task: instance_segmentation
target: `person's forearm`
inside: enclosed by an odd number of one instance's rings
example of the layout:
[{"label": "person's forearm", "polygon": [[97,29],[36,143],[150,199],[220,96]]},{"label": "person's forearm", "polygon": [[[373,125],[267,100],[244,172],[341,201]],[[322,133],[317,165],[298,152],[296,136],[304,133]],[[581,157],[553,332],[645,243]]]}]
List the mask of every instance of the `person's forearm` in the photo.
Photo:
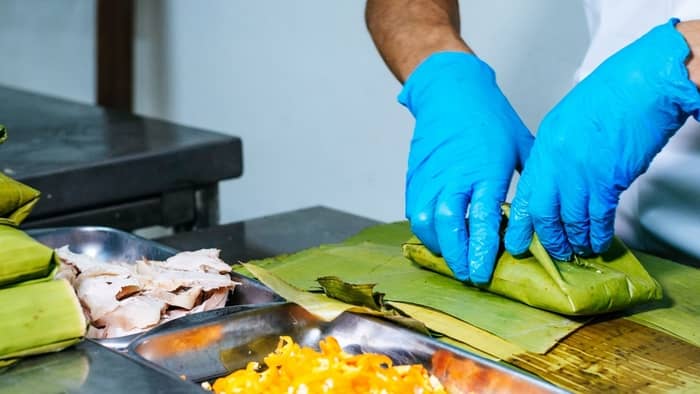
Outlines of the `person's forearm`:
[{"label": "person's forearm", "polygon": [[693,20],[685,22],[681,22],[676,25],[677,30],[683,35],[689,47],[691,52],[686,61],[686,66],[688,70],[690,80],[697,86],[700,87],[700,20]]},{"label": "person's forearm", "polygon": [[365,15],[367,26],[373,40],[385,62],[397,79],[403,83],[418,64],[433,53],[440,51],[458,51],[472,53],[470,49],[461,38],[459,32],[459,12],[457,0],[367,0]]}]

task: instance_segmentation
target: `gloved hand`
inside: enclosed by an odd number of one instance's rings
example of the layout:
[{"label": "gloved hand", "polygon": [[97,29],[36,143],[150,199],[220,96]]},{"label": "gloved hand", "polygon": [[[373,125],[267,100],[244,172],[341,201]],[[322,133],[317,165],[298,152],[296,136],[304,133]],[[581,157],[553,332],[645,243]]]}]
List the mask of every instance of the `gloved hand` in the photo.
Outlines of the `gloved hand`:
[{"label": "gloved hand", "polygon": [[697,118],[700,105],[698,90],[690,80],[684,63],[690,51],[683,37],[674,27],[677,19],[655,28],[605,61],[589,76],[578,84],[543,120],[511,206],[511,214],[505,238],[506,250],[517,255],[526,251],[532,238],[533,230],[552,257],[561,260],[569,260],[573,252],[582,255],[604,252],[610,245],[614,232],[614,217],[620,194],[630,186],[631,182],[646,170],[653,158],[691,114]]},{"label": "gloved hand", "polygon": [[[490,67],[473,55],[459,52],[440,52],[432,55],[415,69],[406,82],[398,100],[415,115],[416,123],[409,156],[406,183],[406,216],[410,222],[412,230],[430,250],[443,256],[456,277],[460,280],[481,284],[490,280],[500,240],[499,229],[501,215],[500,204],[504,201],[514,169],[522,164],[532,144],[532,137],[496,84],[494,73]],[[465,227],[465,216],[469,203],[469,232]]]}]

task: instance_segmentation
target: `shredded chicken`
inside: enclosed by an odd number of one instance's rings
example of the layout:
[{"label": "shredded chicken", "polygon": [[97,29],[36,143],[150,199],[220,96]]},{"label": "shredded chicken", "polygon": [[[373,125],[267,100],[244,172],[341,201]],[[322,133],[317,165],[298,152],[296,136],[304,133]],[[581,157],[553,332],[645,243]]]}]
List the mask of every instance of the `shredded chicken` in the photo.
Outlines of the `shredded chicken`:
[{"label": "shredded chicken", "polygon": [[164,261],[143,259],[136,262],[105,262],[85,254],[74,253],[66,246],[55,250],[61,261],[58,275],[69,280],[74,287],[91,323],[87,333],[90,338],[110,338],[141,332],[168,320],[189,314],[224,307],[229,293],[238,283],[233,281],[229,274],[231,267],[221,260],[217,249],[206,249],[190,252],[182,252]]},{"label": "shredded chicken", "polygon": [[231,272],[231,266],[220,260],[219,255],[220,251],[217,249],[200,249],[200,250],[192,252],[185,251],[177,254],[167,259],[164,265],[166,269],[176,270],[191,271],[193,266],[197,266],[201,270],[205,272],[215,272],[220,273],[227,272]]},{"label": "shredded chicken", "polygon": [[[188,310],[192,309],[196,305],[199,298],[202,293],[202,287],[193,287],[188,289],[174,292],[166,291],[162,289],[153,289],[146,292],[143,294],[155,299],[160,300],[171,306],[181,308]],[[228,293],[228,288],[223,288],[226,293]]]},{"label": "shredded chicken", "polygon": [[74,287],[82,305],[86,308],[91,320],[96,321],[100,319],[106,314],[118,308],[121,301],[119,296],[123,291],[124,288],[131,289],[131,294],[138,292],[139,284],[135,279],[127,277],[105,276],[104,277],[94,276],[86,277],[78,276],[74,283]]}]

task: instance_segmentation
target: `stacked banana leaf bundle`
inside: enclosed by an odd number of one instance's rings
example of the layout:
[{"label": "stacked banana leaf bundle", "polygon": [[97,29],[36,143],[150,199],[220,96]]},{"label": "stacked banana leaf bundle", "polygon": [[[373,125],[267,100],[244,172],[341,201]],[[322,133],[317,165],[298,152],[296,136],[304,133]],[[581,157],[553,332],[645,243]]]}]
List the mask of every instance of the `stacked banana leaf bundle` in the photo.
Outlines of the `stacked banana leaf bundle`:
[{"label": "stacked banana leaf bundle", "polygon": [[[53,250],[37,242],[17,227],[27,217],[39,198],[39,192],[0,173],[0,334],[0,367],[6,366],[25,356],[60,350],[81,340],[85,332],[87,324],[78,299],[71,285],[66,280],[53,280],[58,264]],[[0,125],[0,144],[6,139],[6,130]]]},{"label": "stacked banana leaf bundle", "polygon": [[[700,270],[630,251],[617,239],[608,252],[600,256],[568,262],[552,261],[536,239],[526,256],[500,255],[492,281],[488,286],[479,288],[455,280],[442,258],[433,254],[413,237],[406,222],[374,226],[339,244],[325,245],[293,254],[242,264],[236,271],[257,278],[288,300],[299,304],[322,318],[331,319],[346,311],[379,316],[433,336],[444,342],[526,370],[554,383],[575,391],[613,389],[633,391],[640,387],[682,387],[700,390],[700,289],[696,288]],[[638,360],[624,368],[617,368],[626,359]],[[659,373],[649,374],[647,365],[654,364]],[[682,361],[673,355],[684,354]]]}]

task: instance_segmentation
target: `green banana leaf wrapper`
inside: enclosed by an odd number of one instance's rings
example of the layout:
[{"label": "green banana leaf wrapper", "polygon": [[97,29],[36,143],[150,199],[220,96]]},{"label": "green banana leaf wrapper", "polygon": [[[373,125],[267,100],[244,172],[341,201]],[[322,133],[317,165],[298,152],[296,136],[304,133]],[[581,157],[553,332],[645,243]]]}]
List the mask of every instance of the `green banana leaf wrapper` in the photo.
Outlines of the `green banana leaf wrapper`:
[{"label": "green banana leaf wrapper", "polygon": [[7,224],[17,226],[27,217],[39,199],[40,194],[37,190],[14,180],[1,173],[0,174],[0,224]]},{"label": "green banana leaf wrapper", "polygon": [[[372,227],[341,243],[312,248],[290,255],[284,255],[252,262],[243,266],[233,267],[236,271],[248,276],[254,276],[276,291],[284,298],[289,299],[289,294],[283,294],[280,287],[247,268],[252,265],[262,268],[288,284],[302,290],[320,290],[318,279],[324,277],[337,277],[348,283],[363,284],[376,283],[373,291],[385,294],[384,301],[393,305],[397,302],[430,308],[492,334],[523,349],[540,354],[545,353],[561,339],[583,325],[588,319],[566,316],[531,307],[522,303],[466,285],[449,277],[422,268],[403,256],[401,246],[411,235],[408,223],[402,222]],[[450,330],[464,332],[462,325],[451,325]],[[435,325],[435,321],[425,320],[427,326]],[[308,304],[294,300],[306,308]],[[316,296],[320,294],[307,293]]]},{"label": "green banana leaf wrapper", "polygon": [[[12,179],[0,172],[0,224],[19,225],[29,214],[38,200],[40,195],[39,191]],[[7,132],[4,126],[0,124],[0,145],[7,139]]]},{"label": "green banana leaf wrapper", "polygon": [[43,281],[52,280],[58,267],[58,261],[52,249],[36,241],[21,230],[13,226],[0,224],[0,288],[19,285],[24,285]]},{"label": "green banana leaf wrapper", "polygon": [[[0,287],[29,284],[52,279],[58,266],[53,250],[39,243],[30,237],[17,227],[29,214],[39,199],[40,192],[0,173]],[[0,124],[0,144],[7,138],[6,129]]]},{"label": "green banana leaf wrapper", "polygon": [[[519,258],[504,252],[499,256],[490,284],[480,287],[485,290],[542,309],[566,315],[596,315],[626,309],[635,305],[661,299],[663,295],[661,287],[649,274],[637,259],[620,240],[615,238],[609,250],[601,255],[589,258],[576,257],[570,262],[553,261],[535,235],[529,249],[531,254]],[[452,273],[443,258],[433,254],[415,236],[403,245],[403,252],[405,256],[421,266],[444,275],[452,277]]]}]

